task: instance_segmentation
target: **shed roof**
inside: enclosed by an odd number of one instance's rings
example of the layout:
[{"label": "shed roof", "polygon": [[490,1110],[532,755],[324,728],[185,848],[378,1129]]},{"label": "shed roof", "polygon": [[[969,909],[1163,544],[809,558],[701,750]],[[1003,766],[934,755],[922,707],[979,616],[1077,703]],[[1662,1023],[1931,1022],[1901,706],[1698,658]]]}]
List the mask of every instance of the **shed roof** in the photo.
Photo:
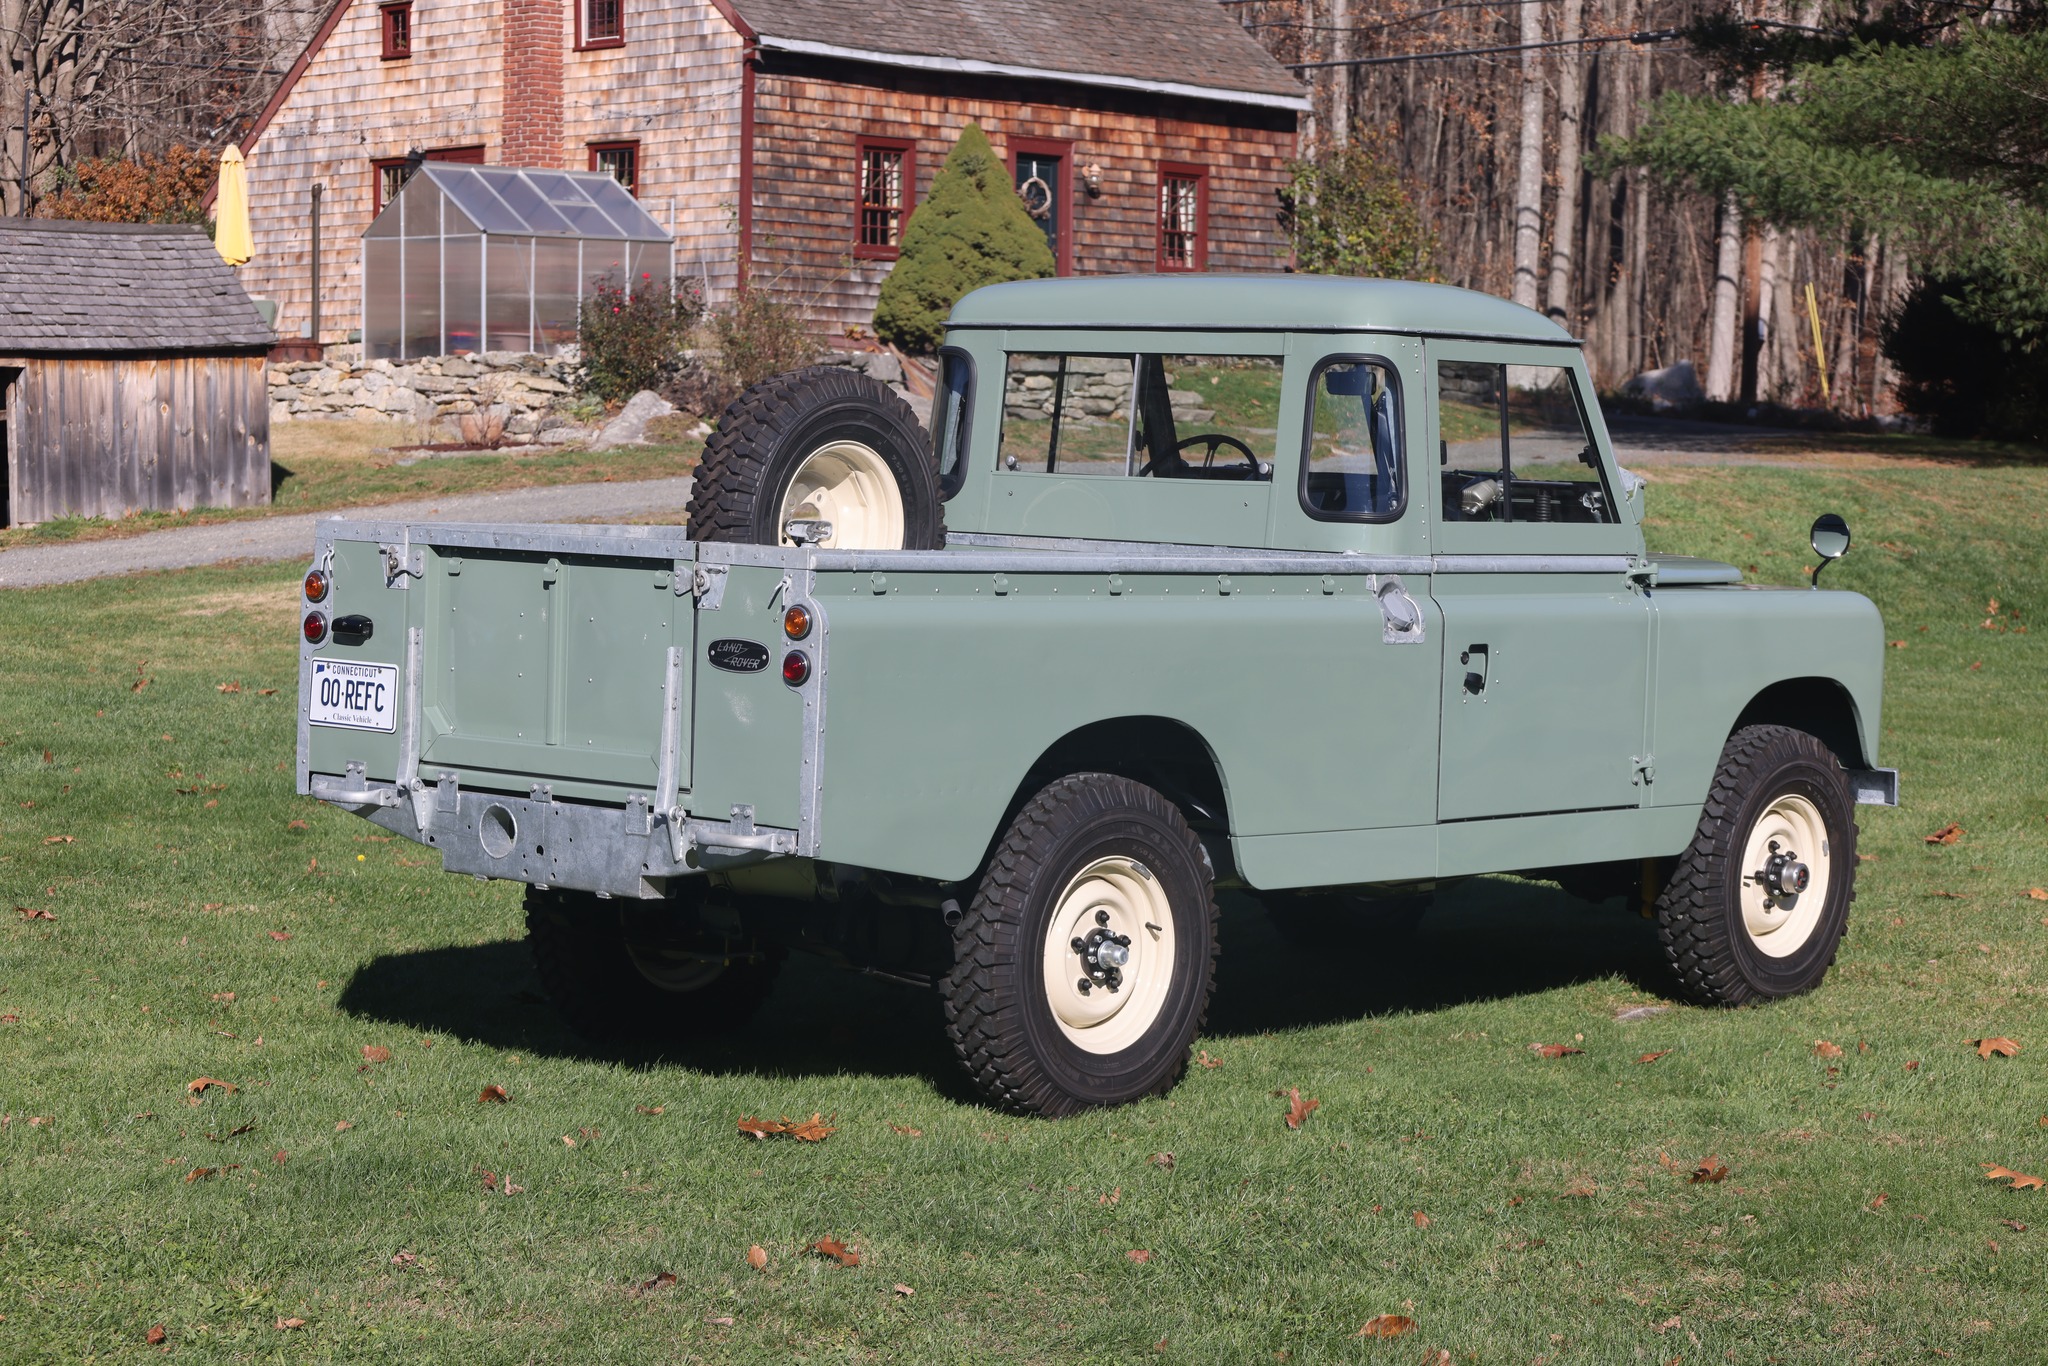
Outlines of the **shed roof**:
[{"label": "shed roof", "polygon": [[161,353],[268,348],[276,340],[230,267],[223,262],[203,226],[107,224],[19,218],[0,220],[0,355],[79,353]]},{"label": "shed roof", "polygon": [[839,0],[727,0],[765,48],[970,73],[1063,78],[1078,82],[1306,110],[1306,91],[1216,0],[870,0],[858,5]]},{"label": "shed roof", "polygon": [[1572,335],[1542,314],[1497,297],[1446,285],[1406,281],[1275,273],[1236,275],[1185,274],[1076,277],[1003,283],[975,290],[959,301],[949,318],[952,326],[1120,330],[1133,328],[1247,331],[1371,331],[1495,338],[1565,344]]},{"label": "shed roof", "polygon": [[[610,174],[426,161],[408,178],[399,192],[362,233],[367,237],[465,235],[474,233],[663,242],[671,237]],[[441,198],[439,213],[432,201]]]}]

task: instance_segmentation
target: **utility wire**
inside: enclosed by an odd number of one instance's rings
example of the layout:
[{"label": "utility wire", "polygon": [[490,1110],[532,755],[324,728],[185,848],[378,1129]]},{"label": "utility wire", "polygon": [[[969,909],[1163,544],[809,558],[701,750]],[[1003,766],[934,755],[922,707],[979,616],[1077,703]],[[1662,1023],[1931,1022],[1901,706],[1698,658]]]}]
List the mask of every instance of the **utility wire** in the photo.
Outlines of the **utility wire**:
[{"label": "utility wire", "polygon": [[1688,35],[1679,30],[1640,31],[1630,34],[1544,41],[1530,44],[1516,44],[1285,64],[1287,69],[1297,71],[1332,68],[1373,66],[1473,56],[1500,54],[1561,47],[1582,47],[1624,42],[1639,47],[1681,40]]}]

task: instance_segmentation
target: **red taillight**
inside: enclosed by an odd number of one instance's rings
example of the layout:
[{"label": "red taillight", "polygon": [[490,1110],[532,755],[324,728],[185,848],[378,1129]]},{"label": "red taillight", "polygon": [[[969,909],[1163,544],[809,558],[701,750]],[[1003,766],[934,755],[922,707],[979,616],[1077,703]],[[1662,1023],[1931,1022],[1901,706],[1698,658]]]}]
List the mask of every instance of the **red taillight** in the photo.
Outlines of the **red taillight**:
[{"label": "red taillight", "polygon": [[316,604],[325,600],[330,587],[328,576],[320,570],[316,569],[307,574],[304,580],[303,589],[306,600]]},{"label": "red taillight", "polygon": [[305,616],[302,625],[304,639],[311,644],[318,645],[326,639],[328,632],[328,623],[325,614],[313,611]]},{"label": "red taillight", "polygon": [[798,687],[807,681],[810,671],[810,662],[806,654],[800,650],[791,650],[786,654],[782,664],[782,675],[786,684]]}]

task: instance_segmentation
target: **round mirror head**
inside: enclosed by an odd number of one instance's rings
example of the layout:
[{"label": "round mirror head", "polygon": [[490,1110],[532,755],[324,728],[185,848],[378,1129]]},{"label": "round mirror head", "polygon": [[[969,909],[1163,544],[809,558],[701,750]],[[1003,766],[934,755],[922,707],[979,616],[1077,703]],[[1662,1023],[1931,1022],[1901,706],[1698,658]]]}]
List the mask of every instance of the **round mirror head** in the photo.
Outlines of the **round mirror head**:
[{"label": "round mirror head", "polygon": [[1828,513],[1821,516],[1813,523],[1811,531],[1811,544],[1814,552],[1825,560],[1832,561],[1845,555],[1850,547],[1851,533],[1846,521],[1838,514]]}]

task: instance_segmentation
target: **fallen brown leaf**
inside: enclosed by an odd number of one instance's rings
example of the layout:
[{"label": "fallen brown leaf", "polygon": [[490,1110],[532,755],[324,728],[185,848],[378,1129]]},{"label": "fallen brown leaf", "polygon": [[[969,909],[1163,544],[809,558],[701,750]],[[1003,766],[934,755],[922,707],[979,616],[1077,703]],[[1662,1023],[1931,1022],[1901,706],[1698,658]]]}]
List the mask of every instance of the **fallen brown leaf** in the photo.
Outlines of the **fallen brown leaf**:
[{"label": "fallen brown leaf", "polygon": [[1882,1210],[1889,1198],[1887,1193],[1879,1192],[1869,1203],[1867,1207],[1873,1211]]},{"label": "fallen brown leaf", "polygon": [[678,1278],[673,1272],[661,1271],[650,1279],[638,1285],[634,1292],[639,1295],[644,1295],[675,1284]]},{"label": "fallen brown leaf", "polygon": [[821,1142],[837,1129],[833,1126],[825,1124],[819,1114],[815,1112],[809,1120],[794,1124],[784,1121],[785,1127],[784,1132],[802,1141],[809,1142]]},{"label": "fallen brown leaf", "polygon": [[243,691],[240,681],[222,682],[216,685],[217,692],[228,694],[237,694]]},{"label": "fallen brown leaf", "polygon": [[209,1179],[220,1174],[221,1168],[217,1167],[195,1167],[189,1171],[184,1179],[187,1185],[204,1179]]},{"label": "fallen brown leaf", "polygon": [[1403,1315],[1379,1314],[1368,1320],[1355,1336],[1388,1338],[1400,1336],[1413,1330],[1417,1324],[1413,1319]]},{"label": "fallen brown leaf", "polygon": [[1320,1106],[1320,1100],[1311,1098],[1305,1101],[1300,1097],[1298,1088],[1290,1088],[1288,1095],[1290,1102],[1289,1109],[1283,1118],[1289,1130],[1300,1130],[1307,1117]]},{"label": "fallen brown leaf", "polygon": [[289,941],[292,937],[289,931],[275,930],[266,931],[269,937],[275,941],[282,942]]},{"label": "fallen brown leaf", "polygon": [[763,1248],[759,1244],[749,1246],[746,1256],[746,1260],[751,1267],[758,1271],[766,1269],[768,1261],[768,1256]]},{"label": "fallen brown leaf", "polygon": [[15,908],[27,921],[55,921],[56,917],[47,909],[16,906]]},{"label": "fallen brown leaf", "polygon": [[[707,1323],[713,1326],[729,1328],[736,1326],[736,1319],[731,1316],[717,1316],[707,1319]],[[613,476],[606,475],[605,481],[609,482]]]},{"label": "fallen brown leaf", "polygon": [[494,1103],[503,1104],[509,1102],[509,1093],[502,1085],[492,1084],[483,1087],[478,1096],[477,1104]]},{"label": "fallen brown leaf", "polygon": [[2027,896],[2032,899],[2039,901],[2048,901],[2048,889],[2038,887],[2028,888]]},{"label": "fallen brown leaf", "polygon": [[1223,1065],[1223,1060],[1212,1056],[1202,1049],[1198,1054],[1196,1061],[1198,1066],[1207,1069],[1213,1069]]},{"label": "fallen brown leaf", "polygon": [[784,1130],[783,1124],[777,1121],[760,1119],[751,1116],[741,1118],[737,1125],[741,1133],[757,1140],[765,1139],[773,1134],[781,1134]]},{"label": "fallen brown leaf", "polygon": [[2011,1189],[2038,1189],[2044,1187],[2044,1178],[2027,1175],[1996,1164],[1984,1163],[1985,1177],[1990,1180],[2011,1179]]},{"label": "fallen brown leaf", "polygon": [[1954,845],[1966,831],[1955,822],[1951,822],[1934,833],[1923,837],[1925,843],[1939,845]]},{"label": "fallen brown leaf", "polygon": [[301,1318],[279,1316],[275,1323],[275,1329],[282,1331],[296,1330],[305,1327],[307,1321]]},{"label": "fallen brown leaf", "polygon": [[1555,1059],[1571,1055],[1581,1054],[1585,1051],[1580,1048],[1562,1044],[1543,1044],[1533,1043],[1528,1046],[1528,1050],[1545,1059]]},{"label": "fallen brown leaf", "polygon": [[842,1266],[850,1267],[860,1265],[860,1258],[858,1252],[836,1239],[828,1237],[813,1243],[808,1250],[836,1260]]},{"label": "fallen brown leaf", "polygon": [[665,1106],[655,1106],[651,1107],[644,1105],[636,1105],[635,1108],[636,1113],[648,1115],[660,1115],[665,1113]]},{"label": "fallen brown leaf", "polygon": [[565,1146],[574,1149],[577,1145],[576,1139],[567,1135],[563,1135],[560,1140]]},{"label": "fallen brown leaf", "polygon": [[896,1283],[893,1287],[893,1292],[899,1296],[905,1297],[909,1297],[915,1294],[914,1289],[908,1285],[903,1283]]},{"label": "fallen brown leaf", "polygon": [[402,1269],[409,1269],[417,1265],[417,1255],[410,1251],[401,1250],[390,1259],[391,1264]]},{"label": "fallen brown leaf", "polygon": [[1591,1198],[1597,1195],[1597,1184],[1589,1180],[1582,1180],[1563,1190],[1557,1198],[1561,1199],[1572,1198]]},{"label": "fallen brown leaf", "polygon": [[2025,1223],[2012,1219],[2000,1219],[2000,1224],[2015,1232],[2025,1232],[2028,1227]]},{"label": "fallen brown leaf", "polygon": [[76,842],[74,836],[68,835],[56,835],[47,837],[42,840],[43,845],[62,844],[71,844]]},{"label": "fallen brown leaf", "polygon": [[895,1124],[891,1122],[889,1126],[898,1135],[906,1137],[923,1137],[923,1130],[914,1127]]},{"label": "fallen brown leaf", "polygon": [[1830,1041],[1817,1039],[1812,1048],[1814,1055],[1826,1059],[1841,1058],[1844,1054],[1844,1050]]},{"label": "fallen brown leaf", "polygon": [[2005,1036],[1969,1040],[1976,1047],[1980,1057],[1987,1059],[1995,1053],[2008,1058],[2014,1056],[2020,1051],[2021,1045]]},{"label": "fallen brown leaf", "polygon": [[1412,1213],[1413,1224],[1419,1229],[1427,1229],[1433,1221],[1424,1212],[1417,1210]]},{"label": "fallen brown leaf", "polygon": [[1643,1054],[1636,1060],[1638,1064],[1652,1063],[1665,1056],[1669,1055],[1673,1050],[1661,1050]]},{"label": "fallen brown leaf", "polygon": [[1910,1072],[1917,1071],[1921,1065],[1918,1060],[1911,1060],[1904,1064],[1902,1070]]},{"label": "fallen brown leaf", "polygon": [[273,1156],[273,1161],[279,1165],[283,1165],[287,1163],[289,1155],[287,1151],[279,1150]]},{"label": "fallen brown leaf", "polygon": [[375,1064],[389,1061],[391,1057],[391,1050],[387,1047],[376,1045],[364,1045],[360,1051],[367,1062]]},{"label": "fallen brown leaf", "polygon": [[1120,1186],[1109,1193],[1098,1195],[1098,1206],[1113,1207],[1119,1203],[1121,1198],[1121,1190]]},{"label": "fallen brown leaf", "polygon": [[1161,1151],[1153,1154],[1147,1159],[1148,1163],[1164,1170],[1173,1170],[1176,1164],[1175,1155],[1169,1151]]},{"label": "fallen brown leaf", "polygon": [[1126,1252],[1127,1258],[1134,1263],[1141,1264],[1149,1263],[1153,1255],[1150,1250],[1142,1249],[1133,1249]]},{"label": "fallen brown leaf", "polygon": [[1702,1164],[1694,1169],[1688,1176],[1688,1184],[1717,1184],[1725,1180],[1729,1173],[1728,1168],[1714,1157],[1710,1155]]},{"label": "fallen brown leaf", "polygon": [[167,1338],[167,1331],[163,1325],[159,1323],[151,1326],[145,1336],[145,1343],[154,1346],[163,1344]]},{"label": "fallen brown leaf", "polygon": [[235,1093],[239,1088],[235,1085],[210,1077],[202,1076],[187,1083],[188,1094],[200,1094],[210,1088],[220,1089],[229,1094]]},{"label": "fallen brown leaf", "polygon": [[303,820],[293,820],[288,823],[287,830],[302,830],[310,828],[309,823]]},{"label": "fallen brown leaf", "polygon": [[349,1130],[354,1127],[353,1122],[345,1120],[335,1122],[335,1132],[341,1132]]}]

